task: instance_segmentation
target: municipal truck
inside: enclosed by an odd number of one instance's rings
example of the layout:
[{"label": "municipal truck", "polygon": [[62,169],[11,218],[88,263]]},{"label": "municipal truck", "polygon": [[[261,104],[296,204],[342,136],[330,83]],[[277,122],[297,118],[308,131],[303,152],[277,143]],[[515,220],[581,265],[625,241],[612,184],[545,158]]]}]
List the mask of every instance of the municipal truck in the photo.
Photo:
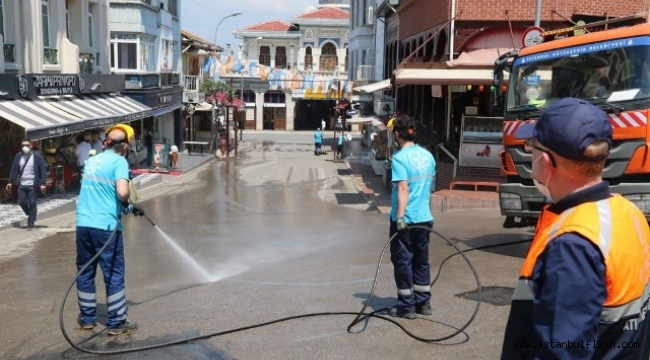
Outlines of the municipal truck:
[{"label": "municipal truck", "polygon": [[[507,178],[499,189],[500,211],[506,217],[503,228],[535,226],[541,210],[548,201],[534,186],[532,178],[531,150],[525,146],[524,141],[514,137],[516,131],[522,124],[535,122],[543,112],[545,108],[564,97],[572,97],[584,99],[601,108],[608,116],[613,129],[613,145],[605,165],[603,179],[609,182],[611,192],[620,194],[630,200],[650,218],[650,130],[648,123],[650,104],[650,23],[614,28],[602,26],[608,22],[590,24],[602,28],[589,31],[590,25],[561,29],[543,33],[543,42],[504,54],[495,61],[494,83],[503,95],[499,100],[504,107],[503,136],[503,149],[500,154],[501,173]],[[626,18],[632,21],[648,14],[639,14]]]}]

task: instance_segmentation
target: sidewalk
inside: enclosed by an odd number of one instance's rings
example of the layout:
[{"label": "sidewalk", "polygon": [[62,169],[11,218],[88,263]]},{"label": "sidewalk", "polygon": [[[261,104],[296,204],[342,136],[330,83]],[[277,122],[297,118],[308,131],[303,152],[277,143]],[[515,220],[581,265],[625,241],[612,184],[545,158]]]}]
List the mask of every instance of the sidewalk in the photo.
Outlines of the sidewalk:
[{"label": "sidewalk", "polygon": [[[372,202],[380,213],[387,214],[390,212],[391,204],[391,192],[383,186],[383,177],[375,174],[367,159],[368,148],[361,147],[359,137],[354,137],[352,141],[348,143],[345,162],[354,181],[355,186],[359,192],[367,201]],[[431,201],[432,212],[440,212],[455,211],[473,209],[499,209],[498,192],[453,190],[438,190],[432,194]]]},{"label": "sidewalk", "polygon": [[[201,156],[198,152],[191,155],[179,153],[178,169],[169,174],[162,174],[150,173],[147,169],[133,170],[135,176],[133,180],[138,191],[161,183],[171,178],[187,173],[208,162],[216,160],[215,156],[211,155],[206,152]],[[76,210],[76,201],[78,197],[78,190],[56,195],[48,195],[37,200],[38,207],[37,224],[41,221]],[[26,227],[26,221],[27,217],[17,203],[0,203],[0,230],[21,226]],[[240,155],[253,144],[250,142],[240,143],[238,151]],[[231,158],[233,155],[235,151],[231,151]]]}]

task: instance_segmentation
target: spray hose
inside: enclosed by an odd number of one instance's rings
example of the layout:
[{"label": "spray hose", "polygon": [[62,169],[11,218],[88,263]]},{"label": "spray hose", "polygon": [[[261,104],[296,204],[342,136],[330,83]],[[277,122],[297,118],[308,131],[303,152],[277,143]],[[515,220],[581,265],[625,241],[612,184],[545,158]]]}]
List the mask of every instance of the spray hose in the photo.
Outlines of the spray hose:
[{"label": "spray hose", "polygon": [[[370,294],[359,312],[329,312],[311,313],[291,316],[238,328],[196,336],[188,338],[149,345],[117,350],[97,350],[85,348],[73,342],[65,330],[64,321],[64,309],[67,298],[78,277],[95,261],[114,239],[118,228],[121,223],[120,217],[111,235],[106,243],[77,273],[71,282],[62,298],[59,314],[59,321],[62,334],[71,346],[78,350],[86,353],[102,355],[128,353],[154,349],[225,335],[297,319],[322,316],[356,316],[346,329],[350,334],[354,326],[371,317],[387,321],[397,326],[408,336],[416,340],[428,343],[435,343],[450,339],[463,332],[474,320],[479,310],[481,300],[481,287],[478,273],[465,253],[470,251],[489,248],[512,245],[532,241],[530,239],[490,245],[461,250],[451,241],[436,231],[428,227],[420,226],[409,226],[409,229],[422,229],[427,230],[441,238],[454,248],[457,252],[450,255],[441,262],[436,275],[431,284],[431,288],[437,282],[446,261],[455,256],[460,254],[468,265],[472,272],[476,282],[478,296],[475,308],[469,320],[459,328],[444,324],[455,329],[453,333],[442,337],[434,338],[425,338],[414,334],[407,330],[402,324],[391,318],[379,315],[378,314],[386,311],[391,308],[384,308],[369,313],[365,313],[374,295],[377,285],[382,262],[389,245],[398,234],[392,235],[381,252]],[[154,227],[156,225],[151,219],[144,216]]]}]

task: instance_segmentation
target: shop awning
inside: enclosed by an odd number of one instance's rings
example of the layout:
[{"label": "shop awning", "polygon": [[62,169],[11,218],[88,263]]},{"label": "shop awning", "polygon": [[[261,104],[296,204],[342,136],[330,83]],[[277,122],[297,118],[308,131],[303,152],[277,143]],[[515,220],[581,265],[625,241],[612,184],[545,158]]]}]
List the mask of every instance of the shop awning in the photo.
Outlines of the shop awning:
[{"label": "shop awning", "polygon": [[143,104],[126,96],[115,94],[95,94],[91,95],[65,95],[40,97],[41,101],[58,109],[83,120],[85,128],[92,128],[101,127],[122,122],[129,122],[145,118],[151,116],[152,112],[150,108]]},{"label": "shop awning", "polygon": [[391,86],[390,79],[389,79],[378,82],[377,82],[370,84],[353,88],[353,92],[362,93],[372,93],[378,91],[386,90],[391,89]]},{"label": "shop awning", "polygon": [[375,116],[370,116],[366,117],[359,114],[358,114],[346,119],[346,124],[357,124],[372,123],[373,120],[380,120]]},{"label": "shop awning", "polygon": [[[395,81],[396,85],[493,85],[493,68],[487,68],[480,69],[470,68],[454,68],[450,69],[446,68],[403,68],[398,70],[395,74]],[[508,80],[508,73],[504,72],[504,80]]]},{"label": "shop awning", "polygon": [[0,117],[18,125],[26,130],[26,136],[34,140],[43,139],[76,132],[84,129],[84,119],[77,117],[54,106],[51,103],[39,100],[25,99],[27,100],[14,100],[0,101]]},{"label": "shop awning", "polygon": [[211,111],[212,109],[212,104],[207,102],[203,102],[196,105],[194,110],[197,111]]}]

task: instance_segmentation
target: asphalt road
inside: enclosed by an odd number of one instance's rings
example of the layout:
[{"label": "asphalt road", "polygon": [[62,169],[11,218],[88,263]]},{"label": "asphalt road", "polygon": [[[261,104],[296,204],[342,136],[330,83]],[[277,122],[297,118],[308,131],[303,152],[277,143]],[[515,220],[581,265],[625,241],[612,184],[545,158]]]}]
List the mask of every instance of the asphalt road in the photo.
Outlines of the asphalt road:
[{"label": "asphalt road", "polygon": [[[141,218],[126,217],[127,291],[130,318],[140,323],[140,329],[128,335],[108,337],[102,325],[92,332],[79,330],[76,324],[77,307],[74,290],[65,307],[65,325],[72,339],[85,347],[100,350],[122,350],[238,328],[293,315],[317,312],[359,312],[369,293],[380,252],[387,240],[387,219],[362,201],[346,175],[344,164],[332,163],[330,158],[314,156],[310,133],[267,135],[256,141],[250,133],[243,138],[255,144],[238,160],[212,162],[192,172],[141,192],[146,213],[158,224],[160,232]],[[460,335],[439,344],[429,344],[410,339],[397,326],[375,318],[356,327],[353,334],[345,331],[354,316],[328,316],[300,319],[165,348],[99,358],[134,359],[497,359],[509,307],[498,303],[510,296],[507,289],[492,296],[495,304],[482,303],[476,320]],[[1,359],[51,359],[96,357],[73,350],[60,333],[58,315],[62,295],[75,273],[74,213],[41,222],[42,229],[32,233],[16,228],[0,232],[0,315],[2,319],[0,353]],[[433,291],[433,316],[412,321],[397,320],[420,337],[446,336],[467,321],[477,302],[459,295],[477,289],[470,271],[459,255],[446,262]],[[437,213],[435,228],[464,249],[490,244],[524,240],[532,236],[529,230],[504,230],[497,210]],[[513,287],[527,247],[526,243],[468,252],[484,286]],[[389,256],[384,259],[372,310],[392,305],[397,300]],[[432,236],[431,257],[433,270],[454,248]],[[163,234],[167,235],[209,274],[209,281],[176,251]],[[103,284],[98,278],[99,314],[105,314]]]}]

